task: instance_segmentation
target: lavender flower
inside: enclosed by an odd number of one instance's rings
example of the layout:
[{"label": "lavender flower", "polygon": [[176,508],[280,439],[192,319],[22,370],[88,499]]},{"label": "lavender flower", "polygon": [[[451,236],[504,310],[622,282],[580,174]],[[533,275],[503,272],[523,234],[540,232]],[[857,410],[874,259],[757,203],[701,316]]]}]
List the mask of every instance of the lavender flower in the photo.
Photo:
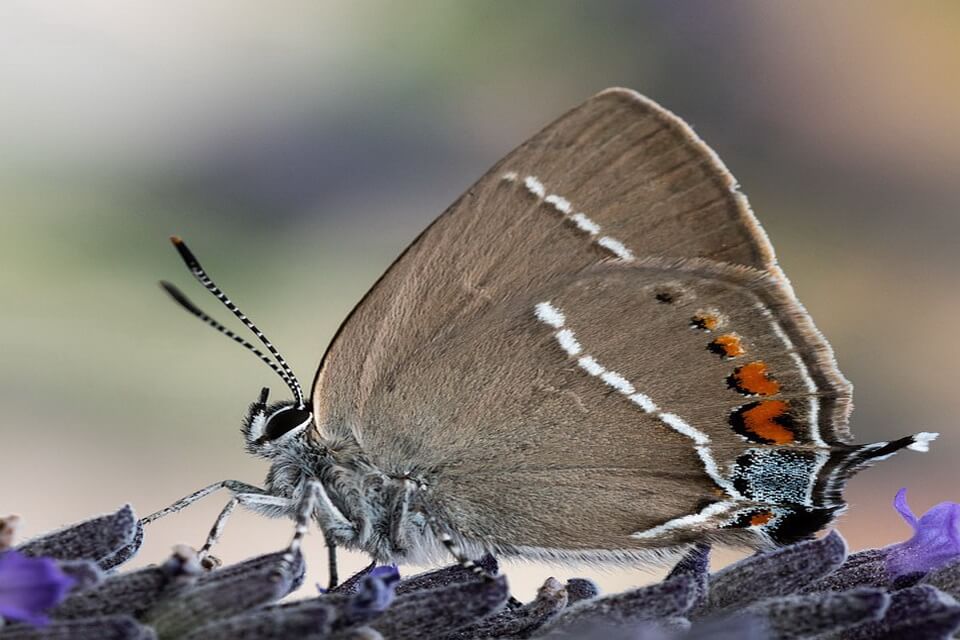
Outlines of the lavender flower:
[{"label": "lavender flower", "polygon": [[375,567],[361,579],[358,589],[351,600],[349,606],[356,612],[379,612],[388,608],[395,597],[395,590],[400,578],[398,568],[394,565]]},{"label": "lavender flower", "polygon": [[953,502],[943,502],[933,507],[919,518],[915,516],[906,501],[906,487],[898,491],[894,501],[894,506],[907,523],[913,528],[914,534],[909,540],[887,547],[885,561],[888,574],[894,578],[915,574],[924,574],[960,556],[960,504]]},{"label": "lavender flower", "polygon": [[27,622],[33,624],[45,624],[48,620],[45,612],[63,600],[76,581],[61,571],[55,561],[49,558],[34,558],[28,557],[14,550],[0,551],[0,617],[9,620]]},{"label": "lavender flower", "polygon": [[[385,640],[475,640],[535,638],[550,640],[782,640],[814,637],[833,640],[864,640],[908,637],[912,640],[948,640],[960,627],[960,606],[952,596],[960,596],[960,556],[956,552],[957,506],[946,502],[917,520],[906,508],[901,491],[896,504],[917,532],[909,542],[847,556],[845,543],[838,533],[752,556],[710,575],[708,544],[694,546],[663,582],[602,597],[591,581],[547,579],[534,601],[523,604],[511,599],[506,578],[483,579],[457,565],[401,579],[395,567],[371,565],[332,590],[312,598],[277,602],[301,583],[306,558],[289,548],[205,572],[192,549],[179,548],[169,561],[130,572],[105,571],[138,552],[141,533],[129,508],[75,525],[20,546],[20,551],[55,556],[69,575],[81,576],[66,599],[48,613],[52,622],[41,629],[15,623],[0,629],[0,640],[142,640],[160,638],[174,640]],[[489,574],[498,574],[496,559],[489,555],[478,561]],[[906,576],[887,567],[907,557]],[[0,571],[0,607],[5,595]]]}]

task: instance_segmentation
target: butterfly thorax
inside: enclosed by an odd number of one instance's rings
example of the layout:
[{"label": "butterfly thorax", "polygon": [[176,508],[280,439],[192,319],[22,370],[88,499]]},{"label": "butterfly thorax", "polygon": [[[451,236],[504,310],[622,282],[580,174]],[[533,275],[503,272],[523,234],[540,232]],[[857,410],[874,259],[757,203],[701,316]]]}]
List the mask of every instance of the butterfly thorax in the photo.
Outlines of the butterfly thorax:
[{"label": "butterfly thorax", "polygon": [[354,441],[321,442],[299,439],[274,458],[266,480],[266,489],[274,495],[296,499],[308,479],[320,480],[328,500],[320,500],[314,515],[329,542],[368,553],[381,562],[418,562],[434,557],[442,550],[427,526],[422,480],[409,476],[397,476],[386,473],[371,462]]}]

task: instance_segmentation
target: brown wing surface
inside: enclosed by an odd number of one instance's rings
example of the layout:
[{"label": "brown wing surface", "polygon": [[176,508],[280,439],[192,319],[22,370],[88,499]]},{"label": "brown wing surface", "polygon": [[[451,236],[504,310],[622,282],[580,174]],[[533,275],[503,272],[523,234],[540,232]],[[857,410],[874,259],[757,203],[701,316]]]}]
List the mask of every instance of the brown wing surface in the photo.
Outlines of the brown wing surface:
[{"label": "brown wing surface", "polygon": [[[726,500],[735,480],[731,466],[747,446],[801,449],[828,441],[846,441],[850,388],[833,363],[832,356],[775,266],[771,247],[729,174],[710,151],[677,117],[631,91],[606,90],[560,118],[503,159],[426,230],[394,264],[354,310],[326,352],[313,387],[313,406],[321,436],[356,438],[369,456],[390,473],[432,473],[436,498],[465,534],[495,544],[563,549],[637,549],[652,545],[629,535],[699,511],[707,503]],[[695,434],[705,434],[718,471],[709,470]],[[540,303],[551,303],[568,324],[552,326]],[[582,349],[573,353],[568,333]]]}]

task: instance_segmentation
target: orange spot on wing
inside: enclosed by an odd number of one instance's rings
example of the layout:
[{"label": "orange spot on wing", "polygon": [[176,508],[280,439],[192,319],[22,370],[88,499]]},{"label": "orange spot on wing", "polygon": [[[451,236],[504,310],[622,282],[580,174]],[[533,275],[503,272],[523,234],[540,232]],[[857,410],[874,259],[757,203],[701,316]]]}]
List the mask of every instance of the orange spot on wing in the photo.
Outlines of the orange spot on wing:
[{"label": "orange spot on wing", "polygon": [[775,517],[773,513],[769,511],[764,511],[753,514],[750,518],[750,526],[761,526],[769,522]]},{"label": "orange spot on wing", "polygon": [[795,436],[790,427],[789,404],[782,400],[767,400],[755,404],[739,413],[743,429],[768,442],[781,445],[793,442]]},{"label": "orange spot on wing", "polygon": [[731,377],[731,383],[737,390],[743,393],[767,396],[777,394],[780,389],[780,384],[768,375],[766,362],[761,361],[755,361],[737,368]]},{"label": "orange spot on wing", "polygon": [[713,331],[720,327],[722,322],[719,314],[707,311],[698,311],[691,319],[691,326],[707,331]]},{"label": "orange spot on wing", "polygon": [[746,352],[742,344],[741,338],[735,334],[727,334],[716,337],[708,346],[710,350],[725,357],[731,358],[743,355]]}]

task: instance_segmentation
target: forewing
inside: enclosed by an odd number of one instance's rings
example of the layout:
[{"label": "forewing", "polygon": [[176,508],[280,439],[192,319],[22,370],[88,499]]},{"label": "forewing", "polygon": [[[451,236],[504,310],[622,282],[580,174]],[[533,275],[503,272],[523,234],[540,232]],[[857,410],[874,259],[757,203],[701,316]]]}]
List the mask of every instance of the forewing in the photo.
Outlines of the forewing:
[{"label": "forewing", "polygon": [[631,90],[613,89],[601,93],[561,117],[499,162],[426,230],[393,265],[348,317],[322,359],[314,384],[313,403],[318,425],[328,435],[341,435],[360,428],[358,413],[369,399],[417,350],[519,291],[536,291],[559,274],[573,272],[602,260],[630,260],[638,256],[701,257],[775,271],[772,249],[732,178],[714,154],[679,118]]}]

